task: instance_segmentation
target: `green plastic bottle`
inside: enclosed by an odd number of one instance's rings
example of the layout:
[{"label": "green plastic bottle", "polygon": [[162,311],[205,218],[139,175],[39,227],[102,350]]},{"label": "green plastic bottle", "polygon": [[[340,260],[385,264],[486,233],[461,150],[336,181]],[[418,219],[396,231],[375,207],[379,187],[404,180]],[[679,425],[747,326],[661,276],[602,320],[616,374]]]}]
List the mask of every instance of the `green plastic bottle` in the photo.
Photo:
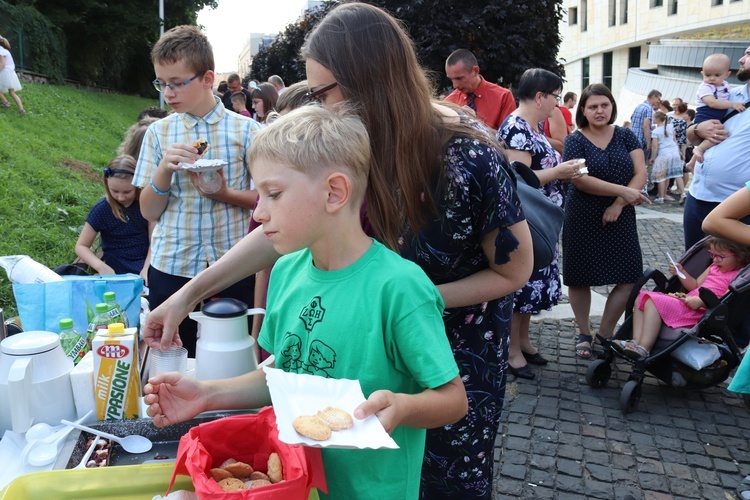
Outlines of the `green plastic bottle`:
[{"label": "green plastic bottle", "polygon": [[60,340],[63,350],[67,356],[73,360],[76,366],[90,349],[85,338],[74,329],[74,324],[72,318],[64,318],[59,321],[60,331]]},{"label": "green plastic bottle", "polygon": [[110,323],[116,322],[125,324],[125,329],[129,327],[128,319],[126,314],[120,305],[116,301],[116,297],[115,292],[110,291],[104,293],[103,297],[108,307],[108,313],[111,319]]},{"label": "green plastic bottle", "polygon": [[92,320],[89,324],[87,330],[86,342],[90,351],[92,348],[92,342],[98,330],[103,329],[107,329],[110,323],[117,322],[110,319],[109,308],[108,304],[104,303],[97,303],[95,306],[95,314]]}]

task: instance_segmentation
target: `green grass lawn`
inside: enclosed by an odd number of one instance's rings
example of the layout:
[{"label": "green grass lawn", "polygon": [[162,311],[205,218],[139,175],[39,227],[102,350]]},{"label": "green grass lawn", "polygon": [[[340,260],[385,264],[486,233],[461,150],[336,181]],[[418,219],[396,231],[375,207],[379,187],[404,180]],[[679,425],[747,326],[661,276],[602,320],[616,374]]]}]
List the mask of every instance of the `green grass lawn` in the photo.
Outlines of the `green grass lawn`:
[{"label": "green grass lawn", "polygon": [[[103,93],[63,86],[25,84],[20,93],[27,115],[19,117],[14,102],[10,108],[0,108],[0,229],[0,255],[25,254],[50,267],[71,262],[75,258],[74,247],[80,229],[91,207],[104,193],[100,172],[116,154],[116,150],[126,131],[135,121],[142,108],[159,103],[147,99],[110,93]],[[0,308],[4,309],[6,317],[15,315],[15,302],[7,275],[0,268]]]}]

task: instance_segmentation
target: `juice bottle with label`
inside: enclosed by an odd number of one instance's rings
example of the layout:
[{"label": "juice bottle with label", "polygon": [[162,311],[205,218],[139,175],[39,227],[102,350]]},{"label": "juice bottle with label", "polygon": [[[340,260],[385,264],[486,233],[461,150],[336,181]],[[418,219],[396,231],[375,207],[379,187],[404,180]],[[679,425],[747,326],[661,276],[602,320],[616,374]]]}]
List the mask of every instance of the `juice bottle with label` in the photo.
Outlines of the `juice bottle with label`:
[{"label": "juice bottle with label", "polygon": [[109,310],[109,306],[105,303],[99,303],[95,305],[95,314],[88,326],[87,331],[86,340],[89,350],[91,350],[93,340],[98,330],[107,329],[110,323],[115,322],[110,319]]},{"label": "juice bottle with label", "polygon": [[124,324],[125,328],[128,328],[129,325],[127,316],[123,309],[116,301],[116,297],[115,292],[109,291],[103,294],[104,301],[105,301],[108,307],[108,313],[110,317],[110,323],[118,322]]},{"label": "juice bottle with label", "polygon": [[74,361],[74,364],[78,364],[80,361],[90,349],[84,337],[74,329],[72,318],[64,318],[59,321],[60,331],[60,343],[66,355]]}]

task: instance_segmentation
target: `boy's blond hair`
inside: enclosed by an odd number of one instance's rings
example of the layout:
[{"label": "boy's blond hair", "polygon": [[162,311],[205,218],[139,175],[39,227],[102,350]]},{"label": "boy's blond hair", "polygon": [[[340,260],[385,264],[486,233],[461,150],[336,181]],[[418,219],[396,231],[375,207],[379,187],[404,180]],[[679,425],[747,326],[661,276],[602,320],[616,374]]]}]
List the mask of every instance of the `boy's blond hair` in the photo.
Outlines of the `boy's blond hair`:
[{"label": "boy's blond hair", "polygon": [[349,175],[353,191],[353,200],[361,204],[365,194],[370,164],[370,149],[369,138],[366,128],[358,116],[343,107],[331,110],[315,105],[308,105],[297,109],[279,118],[275,122],[256,134],[253,139],[248,161],[250,167],[261,159],[279,163],[312,176],[319,174],[328,169],[345,169]]},{"label": "boy's blond hair", "polygon": [[211,44],[205,34],[195,26],[184,25],[175,27],[164,33],[154,46],[151,52],[151,56],[153,64],[171,64],[182,61],[196,74],[214,70],[214,56]]}]

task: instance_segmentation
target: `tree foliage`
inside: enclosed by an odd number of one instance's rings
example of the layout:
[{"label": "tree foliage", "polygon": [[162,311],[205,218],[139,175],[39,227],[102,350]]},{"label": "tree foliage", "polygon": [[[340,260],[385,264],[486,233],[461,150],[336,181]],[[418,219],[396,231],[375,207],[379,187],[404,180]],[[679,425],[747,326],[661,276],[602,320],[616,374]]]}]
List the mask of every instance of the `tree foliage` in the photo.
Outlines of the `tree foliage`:
[{"label": "tree foliage", "polygon": [[[104,2],[100,0],[10,0],[11,4],[27,4],[39,12],[64,33],[67,47],[67,77],[82,83],[149,95],[155,92],[149,83],[153,78],[153,67],[150,60],[150,50],[159,37],[160,21],[156,2],[152,0],[122,0],[115,2]],[[182,24],[196,24],[197,12],[207,6],[216,7],[216,0],[167,0],[165,4],[164,30]]]},{"label": "tree foliage", "polygon": [[9,40],[17,68],[46,74],[53,83],[61,83],[65,74],[65,37],[62,31],[55,26],[35,9],[27,5],[12,5],[0,0],[0,33]]},{"label": "tree foliage", "polygon": [[[564,76],[564,67],[556,60],[561,40],[558,24],[562,16],[562,0],[413,0],[407,3],[400,0],[372,0],[367,3],[383,7],[403,22],[414,41],[421,63],[431,72],[436,88],[441,89],[450,86],[450,81],[445,77],[444,64],[447,57],[454,49],[467,48],[477,56],[482,74],[487,80],[511,87],[516,85],[523,71],[531,67],[541,67]],[[273,74],[279,74],[288,82],[295,82],[305,78],[303,62],[299,61],[299,51],[307,34],[314,26],[333,6],[333,2],[326,2],[322,8],[307,15],[297,23],[289,25],[273,44],[261,50],[254,58],[251,73],[253,78],[263,80]]]},{"label": "tree foliage", "polygon": [[266,81],[268,77],[275,74],[281,76],[286,83],[293,83],[305,79],[305,66],[299,55],[302,46],[307,35],[320,20],[330,11],[334,4],[327,2],[321,6],[308,12],[297,22],[288,25],[284,32],[280,33],[272,44],[262,48],[253,59],[249,77],[261,81]]},{"label": "tree foliage", "polygon": [[422,64],[434,72],[436,82],[440,88],[451,85],[445,74],[444,67],[447,56],[456,49],[466,48],[476,55],[483,76],[489,81],[512,87],[516,85],[525,70],[532,67],[541,67],[564,77],[564,67],[556,60],[561,40],[558,25],[562,15],[562,1],[557,0],[416,0],[409,2],[390,0],[378,0],[377,4],[385,8],[404,22],[415,42]]}]

